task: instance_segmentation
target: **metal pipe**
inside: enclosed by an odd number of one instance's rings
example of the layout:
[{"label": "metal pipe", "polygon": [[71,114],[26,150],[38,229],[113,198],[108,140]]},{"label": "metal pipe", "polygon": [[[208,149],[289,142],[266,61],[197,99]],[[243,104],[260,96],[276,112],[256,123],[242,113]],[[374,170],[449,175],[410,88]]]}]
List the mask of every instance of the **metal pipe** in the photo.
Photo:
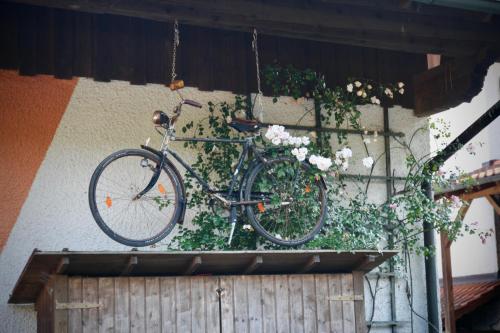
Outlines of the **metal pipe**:
[{"label": "metal pipe", "polygon": [[[500,99],[479,118],[465,130],[436,156],[428,162],[429,170],[435,170],[443,163],[452,156],[462,147],[493,121],[500,115]],[[427,256],[425,260],[427,297],[428,327],[428,332],[433,332],[440,327],[440,310],[438,306],[438,286],[435,256]],[[424,234],[424,245],[427,247],[435,248],[435,235],[434,231],[428,221],[423,220]],[[422,189],[426,195],[430,200],[434,200],[431,181],[429,179],[422,184]]]}]

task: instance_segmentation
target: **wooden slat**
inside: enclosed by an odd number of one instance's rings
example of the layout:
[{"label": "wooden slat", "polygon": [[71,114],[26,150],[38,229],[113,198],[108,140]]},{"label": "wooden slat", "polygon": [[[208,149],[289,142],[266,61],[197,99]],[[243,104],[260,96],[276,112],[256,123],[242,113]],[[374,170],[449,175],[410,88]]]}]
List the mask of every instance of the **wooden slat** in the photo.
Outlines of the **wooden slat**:
[{"label": "wooden slat", "polygon": [[121,273],[121,275],[129,275],[137,265],[138,263],[138,257],[136,256],[131,256],[127,261]]},{"label": "wooden slat", "polygon": [[315,282],[316,304],[317,330],[319,332],[331,332],[330,321],[330,306],[328,298],[329,297],[328,290],[328,275],[324,274],[319,274],[314,276]]},{"label": "wooden slat", "polygon": [[98,289],[99,303],[103,305],[100,307],[98,312],[99,316],[99,332],[109,332],[113,330],[114,324],[114,278],[98,278]]},{"label": "wooden slat", "polygon": [[245,275],[253,273],[258,267],[262,265],[263,261],[263,260],[262,256],[255,256],[249,264],[248,267],[244,270],[243,274],[245,274]]},{"label": "wooden slat", "polygon": [[[348,301],[342,301],[343,317],[343,321],[344,333],[354,333],[356,328],[355,325],[355,317],[354,300]],[[347,296],[352,297],[354,296],[353,287],[353,278],[352,274],[341,274],[342,296]]]},{"label": "wooden slat", "polygon": [[[53,288],[54,292],[53,296],[54,302],[67,302],[68,298],[68,277],[63,275],[55,275],[54,278],[54,283]],[[59,333],[68,333],[68,310],[62,309],[55,309],[54,314],[54,332]]]},{"label": "wooden slat", "polygon": [[[356,326],[356,333],[365,333],[367,330],[365,315],[365,304],[363,300],[355,300],[354,305]],[[353,274],[353,291],[355,297],[362,296],[364,299],[364,272],[354,271]]]},{"label": "wooden slat", "polygon": [[333,300],[335,296],[342,296],[342,282],[340,273],[334,275],[328,275],[328,293],[330,300],[329,299],[330,308],[329,306],[330,312],[331,330],[334,332],[343,332],[343,309],[342,302]]},{"label": "wooden slat", "polygon": [[314,275],[302,275],[302,280],[303,288],[302,292],[303,296],[304,326],[304,330],[307,332],[318,332],[317,321],[316,296],[315,284],[315,280]]},{"label": "wooden slat", "polygon": [[118,332],[122,332],[126,333],[130,332],[130,302],[129,281],[129,277],[115,277],[114,291],[115,301],[114,324],[115,330]]},{"label": "wooden slat", "polygon": [[288,277],[284,275],[278,275],[274,277],[275,283],[275,291],[276,313],[276,324],[277,332],[281,333],[290,332],[291,328],[290,324],[291,318],[291,309],[290,298],[291,300],[289,285]]},{"label": "wooden slat", "polygon": [[175,311],[176,307],[175,303],[176,301],[176,282],[174,277],[160,277],[160,293],[161,319],[162,325],[161,325],[163,333],[171,332],[176,333],[176,315]]},{"label": "wooden slat", "polygon": [[247,291],[248,313],[249,333],[258,333],[263,332],[263,302],[262,287],[261,276],[257,275],[258,276],[248,276]]},{"label": "wooden slat", "polygon": [[[83,301],[82,288],[82,277],[70,277],[68,280],[68,303],[76,302],[78,303]],[[81,333],[83,329],[82,324],[82,309],[69,309],[68,312],[68,332]]]},{"label": "wooden slat", "polygon": [[248,332],[249,327],[248,322],[248,317],[247,306],[241,306],[243,305],[247,305],[248,301],[247,289],[247,285],[249,278],[248,276],[232,276],[234,282],[233,286],[234,308],[234,326],[235,332],[242,333]]},{"label": "wooden slat", "polygon": [[176,277],[176,324],[177,332],[187,332],[191,331],[191,313],[192,309],[190,293],[190,277]]},{"label": "wooden slat", "polygon": [[130,333],[138,332],[137,333],[146,331],[145,298],[145,279],[142,277],[129,277],[130,299]]},{"label": "wooden slat", "polygon": [[228,276],[221,276],[220,279],[221,298],[221,324],[222,332],[227,333],[236,332],[234,324],[234,306],[235,306],[233,298],[233,281],[232,277]]},{"label": "wooden slat", "polygon": [[204,291],[205,293],[204,297],[206,304],[206,311],[205,315],[206,321],[206,332],[220,332],[220,322],[219,295],[217,291],[219,287],[219,279],[216,277],[203,277],[205,286]]},{"label": "wooden slat", "polygon": [[161,316],[160,303],[160,283],[158,277],[146,277],[145,280],[145,302],[146,332],[161,333],[161,321],[160,314]]},{"label": "wooden slat", "polygon": [[205,294],[204,290],[205,288],[204,281],[205,281],[204,277],[193,277],[190,279],[191,299],[192,308],[191,315],[191,332],[205,332],[206,321],[205,312]]},{"label": "wooden slat", "polygon": [[277,296],[276,292],[274,276],[270,275],[262,275],[261,278],[261,286],[262,308],[262,332],[267,333],[274,332],[278,332],[277,325],[276,297],[286,297],[288,301],[288,294],[282,295]]},{"label": "wooden slat", "polygon": [[197,256],[193,257],[188,266],[185,270],[183,274],[186,275],[190,275],[194,273],[200,266],[202,263],[202,261],[201,256]]},{"label": "wooden slat", "polygon": [[290,319],[290,332],[304,332],[304,321],[303,290],[302,279],[301,275],[290,275],[288,278],[289,285]]},{"label": "wooden slat", "polygon": [[[99,299],[98,294],[98,278],[84,278],[82,282],[82,290],[83,294],[82,301],[90,303],[98,303]],[[98,308],[92,308],[90,309],[82,309],[82,323],[83,333],[94,333],[98,331]]]}]

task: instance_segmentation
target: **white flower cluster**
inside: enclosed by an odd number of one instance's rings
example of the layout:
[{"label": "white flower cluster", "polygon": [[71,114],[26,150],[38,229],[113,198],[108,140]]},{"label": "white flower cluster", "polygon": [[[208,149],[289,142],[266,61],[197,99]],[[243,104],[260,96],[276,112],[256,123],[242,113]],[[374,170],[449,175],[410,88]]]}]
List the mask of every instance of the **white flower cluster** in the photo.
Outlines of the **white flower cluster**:
[{"label": "white flower cluster", "polygon": [[346,171],[349,165],[349,163],[348,159],[352,157],[352,150],[347,147],[342,148],[344,149],[338,150],[335,154],[335,159],[334,163],[345,171]]},{"label": "white flower cluster", "polygon": [[370,156],[363,158],[362,162],[365,167],[367,168],[371,168],[373,166],[374,162],[373,158]]},{"label": "white flower cluster", "polygon": [[298,161],[304,161],[306,158],[308,151],[309,150],[305,147],[300,147],[302,148],[296,148],[292,149],[291,153],[296,157]]},{"label": "white flower cluster", "polygon": [[310,140],[308,136],[297,137],[291,136],[290,133],[285,130],[284,126],[276,125],[270,125],[266,133],[265,137],[271,141],[275,145],[293,145],[297,147],[304,145],[306,146],[310,144]]},{"label": "white flower cluster", "polygon": [[320,170],[322,171],[326,171],[330,168],[332,164],[332,160],[329,158],[324,157],[317,155],[311,155],[309,158],[309,162],[314,165]]},{"label": "white flower cluster", "polygon": [[[276,125],[271,125],[264,136],[275,145],[294,146],[296,147],[291,150],[292,155],[296,157],[298,161],[302,162],[302,161],[306,160],[309,150],[305,147],[300,147],[310,145],[310,138],[306,136],[298,137],[291,136],[285,129],[284,126]],[[332,164],[332,160],[329,158],[316,155],[311,155],[308,161],[322,171],[328,170]],[[346,149],[345,154],[352,156],[352,152],[347,148]]]}]

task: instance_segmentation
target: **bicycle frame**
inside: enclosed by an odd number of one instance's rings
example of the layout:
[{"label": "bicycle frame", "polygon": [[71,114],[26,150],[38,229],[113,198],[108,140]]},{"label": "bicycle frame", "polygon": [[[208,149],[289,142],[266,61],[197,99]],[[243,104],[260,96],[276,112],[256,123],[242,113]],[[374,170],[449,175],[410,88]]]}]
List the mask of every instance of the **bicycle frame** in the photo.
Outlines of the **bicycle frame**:
[{"label": "bicycle frame", "polygon": [[[255,148],[252,137],[240,139],[206,138],[184,137],[178,138],[170,134],[166,133],[162,145],[161,152],[146,146],[140,146],[143,148],[161,156],[160,168],[158,170],[158,174],[168,157],[171,156],[183,166],[200,184],[204,190],[214,197],[219,200],[228,208],[237,205],[255,204],[262,201],[235,201],[231,199],[235,191],[235,186],[242,167],[250,152],[252,152],[259,160],[264,161],[266,160]],[[168,147],[168,143],[172,141],[187,142],[206,142],[232,144],[239,144],[243,145],[243,150],[240,155],[235,169],[232,175],[229,187],[226,193],[226,199],[219,194],[226,192],[211,187],[209,183],[201,176],[186,162],[182,158],[178,153]],[[142,195],[154,186],[158,178],[156,172],[147,187],[143,191]]]}]

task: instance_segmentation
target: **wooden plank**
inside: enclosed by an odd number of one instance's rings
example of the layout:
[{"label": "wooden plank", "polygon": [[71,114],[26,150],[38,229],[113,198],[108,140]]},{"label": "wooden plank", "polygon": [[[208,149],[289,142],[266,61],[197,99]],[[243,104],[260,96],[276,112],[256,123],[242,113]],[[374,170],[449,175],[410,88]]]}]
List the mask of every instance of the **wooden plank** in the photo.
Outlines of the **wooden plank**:
[{"label": "wooden plank", "polygon": [[301,275],[291,275],[288,277],[289,283],[289,289],[290,311],[290,332],[305,332],[304,327],[303,294],[303,290],[302,279]]},{"label": "wooden plank", "polygon": [[234,319],[234,306],[235,304],[233,296],[233,278],[229,276],[222,276],[219,281],[221,293],[221,324],[222,332],[227,333],[235,332]]},{"label": "wooden plank", "polygon": [[219,288],[219,279],[216,277],[212,277],[207,276],[203,277],[205,286],[204,290],[205,294],[204,297],[206,304],[205,321],[206,319],[206,332],[220,332],[220,318],[219,299],[219,295],[217,291]]},{"label": "wooden plank", "polygon": [[70,261],[68,257],[63,257],[61,258],[60,258],[59,262],[56,268],[55,269],[54,274],[64,274],[67,269],[69,265]]},{"label": "wooden plank", "polygon": [[263,332],[263,302],[262,287],[261,276],[257,275],[258,276],[248,276],[247,287],[248,316],[249,328],[249,332],[252,333]]},{"label": "wooden plank", "polygon": [[262,303],[262,322],[263,320],[262,331],[265,333],[278,332],[277,325],[277,304],[276,297],[285,298],[286,296],[286,300],[282,299],[282,303],[288,303],[288,294],[280,295],[282,294],[277,295],[275,287],[275,280],[274,276],[270,275],[261,275]]},{"label": "wooden plank", "polygon": [[205,289],[204,281],[205,281],[204,277],[191,277],[190,280],[191,298],[192,310],[191,315],[191,319],[192,327],[191,332],[205,332],[206,321],[205,312],[205,296],[204,287]]},{"label": "wooden plank", "polygon": [[114,324],[116,332],[122,332],[126,333],[130,332],[130,303],[129,280],[127,277],[116,277],[115,280],[114,290],[115,300]]},{"label": "wooden plank", "polygon": [[314,276],[315,280],[316,306],[317,330],[319,332],[331,332],[330,319],[330,309],[328,297],[329,297],[328,290],[328,275],[324,274],[319,274]]},{"label": "wooden plank", "polygon": [[[355,325],[355,319],[354,300],[348,301],[342,301],[343,315],[343,325],[345,333],[354,333],[356,328]],[[352,274],[341,274],[342,296],[347,296],[352,297],[354,296],[353,287],[353,278]]]},{"label": "wooden plank", "polygon": [[192,327],[191,324],[191,317],[192,307],[190,293],[191,293],[190,286],[190,277],[176,277],[176,322],[177,332],[190,332]]},{"label": "wooden plank", "polygon": [[[63,275],[55,275],[53,288],[54,292],[53,298],[54,302],[67,302],[68,298],[68,277]],[[54,332],[60,333],[64,333],[68,332],[68,310],[62,309],[55,309],[54,314]]]},{"label": "wooden plank", "polygon": [[176,284],[175,277],[160,277],[160,297],[162,332],[164,333],[171,332],[176,333],[176,315],[175,311],[176,305]]},{"label": "wooden plank", "polygon": [[290,296],[290,292],[288,276],[284,275],[277,275],[273,278],[275,279],[275,291],[276,313],[276,324],[277,332],[281,333],[290,332],[291,328],[290,323],[291,319]]},{"label": "wooden plank", "polygon": [[54,74],[56,78],[70,79],[73,75],[74,42],[75,13],[56,9],[54,13],[55,27],[65,27],[62,29],[55,29],[54,34],[54,48],[55,52],[54,57]]},{"label": "wooden plank", "polygon": [[[82,282],[82,301],[90,303],[98,303],[99,299],[98,294],[98,278],[84,278]],[[93,308],[89,309],[82,309],[82,329],[83,333],[94,333],[98,331],[98,308]]]},{"label": "wooden plank", "polygon": [[329,274],[328,277],[328,286],[329,304],[331,328],[331,332],[343,332],[343,311],[342,302],[333,300],[334,297],[342,295],[342,283],[340,274]]},{"label": "wooden plank", "polygon": [[161,333],[160,304],[160,283],[158,277],[145,277],[145,304],[146,308],[145,312],[146,322],[146,331],[148,332]]},{"label": "wooden plank", "polygon": [[101,303],[101,306],[98,311],[99,317],[99,325],[98,330],[100,333],[109,332],[113,332],[114,326],[114,278],[98,278],[98,289],[99,303]]},{"label": "wooden plank", "polygon": [[[364,297],[364,272],[358,271],[353,271],[353,290],[355,298],[354,303],[355,317],[355,321],[356,333],[365,333],[367,330],[365,314],[365,304],[363,299]],[[362,299],[357,300],[361,295]]]},{"label": "wooden plank", "polygon": [[304,330],[307,332],[318,332],[317,323],[316,295],[315,284],[315,280],[314,275],[302,275],[302,290],[304,314]]},{"label": "wooden plank", "polygon": [[232,276],[234,282],[233,286],[234,304],[234,327],[235,331],[239,333],[243,333],[248,332],[249,327],[248,322],[248,304],[247,285],[249,277],[245,276]]},{"label": "wooden plank", "polygon": [[[76,302],[77,303],[82,302],[82,277],[70,277],[68,280],[68,302],[72,303]],[[69,309],[68,312],[68,332],[81,333],[83,329],[82,324],[82,309]]]},{"label": "wooden plank", "polygon": [[136,332],[138,333],[146,331],[145,300],[145,279],[142,277],[129,277],[130,299],[130,333]]}]

